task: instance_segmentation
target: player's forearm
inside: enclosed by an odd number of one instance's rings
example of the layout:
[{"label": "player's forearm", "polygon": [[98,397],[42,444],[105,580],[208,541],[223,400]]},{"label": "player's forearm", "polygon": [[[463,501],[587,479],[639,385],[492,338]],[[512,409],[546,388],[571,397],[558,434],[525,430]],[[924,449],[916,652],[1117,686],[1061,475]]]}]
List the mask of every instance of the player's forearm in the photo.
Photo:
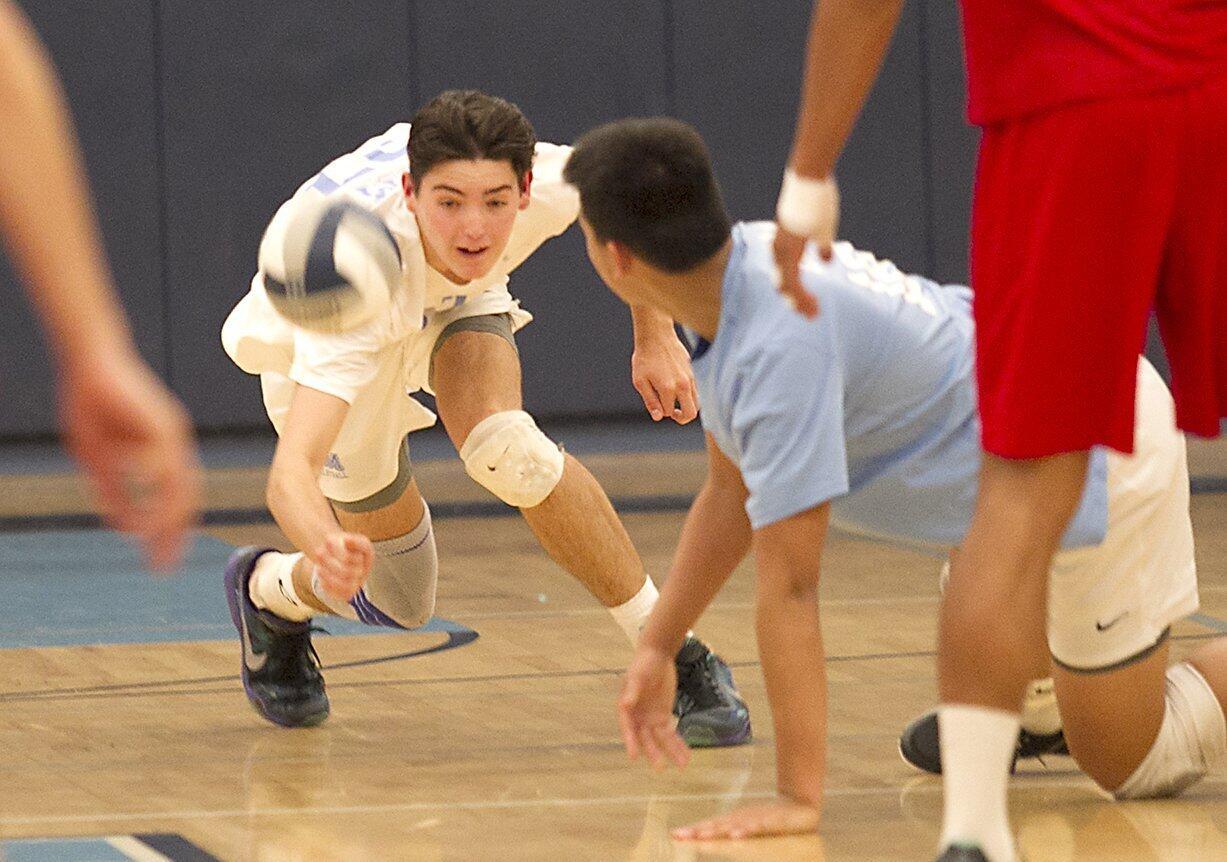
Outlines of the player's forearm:
[{"label": "player's forearm", "polygon": [[648,306],[633,305],[631,311],[634,341],[636,345],[657,342],[663,339],[677,339],[673,324],[673,320],[666,314]]},{"label": "player's forearm", "polygon": [[760,555],[756,612],[757,639],[767,693],[771,708],[776,741],[777,785],[782,794],[798,801],[817,806],[821,804],[826,765],[826,677],[818,605],[816,575],[798,577],[792,573],[764,570],[764,562]]},{"label": "player's forearm", "polygon": [[295,546],[312,558],[327,536],[342,530],[327,500],[320,489],[317,480],[318,472],[305,462],[274,461],[266,488],[266,501],[269,509],[278,525]]},{"label": "player's forearm", "polygon": [[674,560],[655,609],[641,636],[641,640],[671,655],[679,648],[686,635],[744,557],[749,547],[751,536],[750,526],[744,510],[744,493],[739,486],[718,483],[709,479],[700,491],[686,518]]},{"label": "player's forearm", "polygon": [[903,0],[815,0],[808,41],[802,94],[790,164],[795,172],[805,177],[822,178],[831,174],[840,153],[881,65],[903,5]]},{"label": "player's forearm", "polygon": [[0,136],[0,222],[14,263],[49,333],[49,344],[63,363],[97,361],[104,356],[135,354],[126,321],[113,290],[89,197],[84,166],[77,148],[67,107],[51,63],[24,17],[9,1],[0,0],[0,117],[4,117],[4,132]]}]

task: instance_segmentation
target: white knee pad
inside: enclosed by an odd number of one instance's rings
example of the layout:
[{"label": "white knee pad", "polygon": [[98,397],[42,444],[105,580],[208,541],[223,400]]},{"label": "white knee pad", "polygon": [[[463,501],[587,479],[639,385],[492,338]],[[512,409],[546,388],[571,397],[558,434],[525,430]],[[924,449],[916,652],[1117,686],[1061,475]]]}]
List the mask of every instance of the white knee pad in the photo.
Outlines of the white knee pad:
[{"label": "white knee pad", "polygon": [[460,456],[470,477],[509,505],[521,508],[533,508],[546,499],[562,477],[565,459],[562,450],[540,430],[531,416],[523,411],[503,411],[489,416],[473,428],[460,450]]},{"label": "white knee pad", "polygon": [[1172,666],[1167,672],[1165,716],[1159,733],[1149,752],[1134,772],[1112,795],[1119,800],[1168,797],[1176,795],[1199,780],[1211,769],[1221,765],[1227,752],[1227,723],[1217,699],[1203,676],[1187,662]]}]

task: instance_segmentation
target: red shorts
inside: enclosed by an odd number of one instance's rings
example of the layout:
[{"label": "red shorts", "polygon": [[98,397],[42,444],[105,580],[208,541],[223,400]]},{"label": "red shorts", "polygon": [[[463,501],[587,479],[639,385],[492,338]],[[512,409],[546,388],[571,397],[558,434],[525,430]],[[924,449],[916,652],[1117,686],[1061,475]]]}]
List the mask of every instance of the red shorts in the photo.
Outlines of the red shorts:
[{"label": "red shorts", "polygon": [[1188,89],[1082,103],[986,128],[981,142],[971,240],[978,383],[985,450],[1005,458],[1032,458],[1104,445],[1123,452],[1132,452],[1137,364],[1151,311],[1156,311],[1169,360],[1180,428],[1204,436],[1216,436],[1227,413],[1227,77]]}]

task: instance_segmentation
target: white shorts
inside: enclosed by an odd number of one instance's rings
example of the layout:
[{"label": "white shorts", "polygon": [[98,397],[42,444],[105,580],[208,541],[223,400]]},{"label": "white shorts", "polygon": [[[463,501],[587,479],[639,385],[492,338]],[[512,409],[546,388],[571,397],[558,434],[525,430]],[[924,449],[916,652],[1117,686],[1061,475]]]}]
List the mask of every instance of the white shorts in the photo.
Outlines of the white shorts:
[{"label": "white shorts", "polygon": [[[319,485],[326,498],[341,502],[354,502],[368,498],[392,484],[397,477],[401,442],[409,432],[432,426],[437,416],[411,396],[419,391],[431,392],[428,378],[432,350],[440,334],[451,322],[468,317],[509,313],[514,332],[533,320],[502,284],[485,291],[446,311],[428,312],[422,330],[382,351],[376,376],[353,401],[319,478]],[[269,418],[280,435],[296,383],[282,374],[266,373],[261,375],[263,398]]]},{"label": "white shorts", "polygon": [[1175,427],[1173,398],[1155,369],[1144,359],[1139,363],[1134,455],[1126,457],[1113,452],[1108,455],[1108,523],[1105,539],[1099,546],[1059,552],[1050,573],[1048,621],[1049,647],[1056,660],[1073,669],[1105,669],[1131,658],[1155,645],[1169,626],[1197,610],[1199,604],[1189,503],[1189,481],[1184,437]]}]

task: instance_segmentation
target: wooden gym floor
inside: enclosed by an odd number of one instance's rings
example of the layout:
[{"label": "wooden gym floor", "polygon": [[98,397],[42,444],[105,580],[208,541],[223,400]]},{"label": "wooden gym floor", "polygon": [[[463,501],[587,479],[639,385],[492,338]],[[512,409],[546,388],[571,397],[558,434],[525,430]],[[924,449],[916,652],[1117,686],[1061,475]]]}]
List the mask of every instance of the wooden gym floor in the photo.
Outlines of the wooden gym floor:
[{"label": "wooden gym floor", "polygon": [[[698,631],[729,661],[754,714],[756,736],[751,746],[697,753],[688,772],[656,774],[624,760],[612,707],[629,647],[605,611],[545,558],[519,517],[437,517],[441,570],[437,614],[453,623],[439,632],[317,636],[334,711],[322,728],[288,731],[265,724],[247,705],[238,678],[238,645],[225,616],[218,565],[228,544],[285,543],[275,527],[261,522],[206,528],[208,551],[176,583],[115,574],[114,538],[98,531],[0,532],[0,563],[6,574],[25,583],[21,618],[0,627],[0,847],[6,860],[513,860],[930,860],[940,817],[940,784],[905,767],[894,744],[904,722],[933,703],[937,563],[921,555],[845,537],[834,538],[825,557],[822,596],[830,682],[830,775],[821,837],[696,845],[671,843],[667,828],[771,793],[774,780],[771,730],[752,629],[752,569],[745,564],[703,619]],[[1227,781],[1207,780],[1177,802],[1110,803],[1063,758],[1017,775],[1012,786],[1013,818],[1029,860],[1227,860]],[[1199,615],[1175,630],[1178,654],[1227,629],[1227,494],[1202,492],[1193,498],[1204,604]],[[672,453],[585,457],[614,497],[643,503],[688,495],[701,477],[701,455]],[[80,512],[82,495],[74,477],[0,477],[0,517]],[[683,513],[667,509],[626,514],[626,525],[655,577],[665,572]],[[209,506],[234,511],[260,508],[262,470],[235,468],[210,474]],[[418,465],[420,484],[437,509],[483,499],[453,461]],[[473,643],[409,658],[404,654],[459,640],[467,626],[481,635]],[[1222,449],[1202,453],[1219,476]],[[85,562],[58,555],[78,545]],[[127,625],[125,613],[155,614]]]}]

